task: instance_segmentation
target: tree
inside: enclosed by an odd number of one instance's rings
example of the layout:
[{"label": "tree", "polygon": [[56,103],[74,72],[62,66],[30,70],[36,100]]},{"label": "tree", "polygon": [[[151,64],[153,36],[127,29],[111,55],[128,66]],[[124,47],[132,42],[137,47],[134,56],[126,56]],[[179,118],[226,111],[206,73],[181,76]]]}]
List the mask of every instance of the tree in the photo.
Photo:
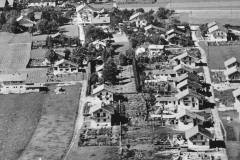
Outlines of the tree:
[{"label": "tree", "polygon": [[127,65],[127,58],[122,52],[119,56],[119,59],[120,65],[124,66]]},{"label": "tree", "polygon": [[54,64],[55,60],[56,62],[58,58],[57,54],[52,50],[54,49],[49,49],[46,53],[45,57],[48,59],[51,64]]},{"label": "tree", "polygon": [[65,49],[64,51],[65,55],[64,59],[68,60],[70,56],[71,52],[69,49]]},{"label": "tree", "polygon": [[46,28],[48,21],[47,19],[41,19],[37,24],[37,28],[40,32],[41,33],[43,34],[44,32],[45,34],[47,29]]},{"label": "tree", "polygon": [[168,19],[174,12],[174,10],[171,10],[160,7],[160,9],[159,7],[156,13],[156,17],[160,19]]},{"label": "tree", "polygon": [[97,83],[98,81],[98,75],[95,71],[95,73],[92,73],[90,78],[90,82],[92,85]]},{"label": "tree", "polygon": [[145,12],[143,8],[139,8],[135,10],[137,11],[135,12],[139,12],[144,13]]},{"label": "tree", "polygon": [[103,72],[103,76],[104,82],[112,82],[110,83],[115,84],[117,79],[117,77],[116,77],[118,73],[117,66],[114,62],[115,61],[111,58],[110,57],[104,65]]}]

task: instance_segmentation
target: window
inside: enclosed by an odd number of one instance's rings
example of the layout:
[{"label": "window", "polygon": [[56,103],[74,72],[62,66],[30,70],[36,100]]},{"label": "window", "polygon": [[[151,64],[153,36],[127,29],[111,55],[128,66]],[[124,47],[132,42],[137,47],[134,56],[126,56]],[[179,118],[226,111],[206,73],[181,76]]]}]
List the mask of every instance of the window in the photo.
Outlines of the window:
[{"label": "window", "polygon": [[202,142],[202,145],[205,145],[205,142]]},{"label": "window", "polygon": [[100,122],[100,119],[98,119],[97,122]]},{"label": "window", "polygon": [[193,145],[196,145],[196,142],[193,142]]},{"label": "window", "polygon": [[97,117],[100,117],[100,113],[97,113]]},{"label": "window", "polygon": [[103,117],[106,117],[106,113],[103,113]]},{"label": "window", "polygon": [[104,122],[106,122],[106,119],[103,119]]}]

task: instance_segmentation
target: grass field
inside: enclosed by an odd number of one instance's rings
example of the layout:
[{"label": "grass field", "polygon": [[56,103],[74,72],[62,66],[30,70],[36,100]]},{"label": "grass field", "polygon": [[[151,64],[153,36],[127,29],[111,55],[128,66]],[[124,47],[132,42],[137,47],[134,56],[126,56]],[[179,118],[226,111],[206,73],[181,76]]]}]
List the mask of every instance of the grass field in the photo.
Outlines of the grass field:
[{"label": "grass field", "polygon": [[4,95],[0,95],[0,160],[16,160],[23,151],[30,140],[35,130],[39,120],[41,116],[42,106],[43,106],[42,102],[45,100],[46,94],[38,93],[32,93],[30,94],[26,94],[18,95],[20,94]]},{"label": "grass field", "polygon": [[32,160],[36,159],[40,157],[44,160],[46,159],[53,160],[57,160],[61,159],[70,143],[73,134],[76,116],[78,108],[79,103],[80,89],[80,84],[76,85],[64,87],[62,87],[66,90],[66,94],[56,95],[54,91],[54,87],[50,87],[51,91],[48,93],[46,101],[44,102],[44,106],[41,118],[33,136],[30,142],[23,153],[19,160]]},{"label": "grass field", "polygon": [[224,61],[228,59],[228,58],[235,57],[238,59],[240,59],[240,55],[239,53],[240,47],[239,45],[231,46],[209,46],[209,54],[208,51],[208,47],[202,42],[200,42],[201,47],[205,50],[208,56],[208,63],[210,67],[210,69],[224,69]]}]

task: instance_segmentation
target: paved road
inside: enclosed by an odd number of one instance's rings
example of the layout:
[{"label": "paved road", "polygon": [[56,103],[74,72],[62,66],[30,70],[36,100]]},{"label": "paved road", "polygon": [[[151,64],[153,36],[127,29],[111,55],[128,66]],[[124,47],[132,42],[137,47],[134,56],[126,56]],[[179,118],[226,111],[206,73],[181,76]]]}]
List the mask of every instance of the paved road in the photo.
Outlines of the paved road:
[{"label": "paved road", "polygon": [[82,82],[82,88],[79,102],[78,115],[76,120],[74,133],[73,138],[71,142],[70,146],[66,154],[65,158],[63,158],[63,160],[67,160],[70,153],[73,148],[78,146],[78,145],[80,130],[83,124],[84,120],[83,111],[86,98],[87,82],[86,80]]}]

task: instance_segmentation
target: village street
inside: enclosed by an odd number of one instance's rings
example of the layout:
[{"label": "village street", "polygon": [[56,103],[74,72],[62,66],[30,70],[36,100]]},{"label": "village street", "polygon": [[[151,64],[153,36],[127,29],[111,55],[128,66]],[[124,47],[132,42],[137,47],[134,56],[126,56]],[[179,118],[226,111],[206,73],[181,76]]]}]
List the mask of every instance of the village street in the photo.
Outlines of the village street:
[{"label": "village street", "polygon": [[79,132],[83,124],[84,120],[83,113],[84,105],[86,101],[87,82],[86,80],[82,82],[82,85],[80,98],[79,103],[78,114],[76,120],[75,127],[73,135],[73,137],[70,144],[68,149],[64,158],[64,160],[67,160],[68,158],[68,156],[73,148],[76,147],[78,147],[79,136],[80,134]]}]

